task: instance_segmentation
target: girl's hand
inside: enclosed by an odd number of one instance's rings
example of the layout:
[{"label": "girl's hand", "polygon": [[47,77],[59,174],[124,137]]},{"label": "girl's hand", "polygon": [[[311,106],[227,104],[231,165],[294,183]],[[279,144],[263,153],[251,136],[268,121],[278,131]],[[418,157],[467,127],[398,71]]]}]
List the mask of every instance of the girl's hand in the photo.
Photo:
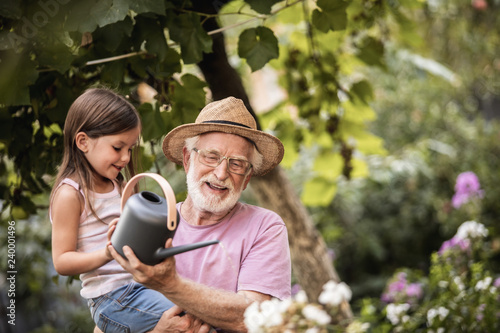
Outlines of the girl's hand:
[{"label": "girl's hand", "polygon": [[109,250],[109,245],[111,245],[111,237],[116,228],[116,226],[119,220],[119,218],[116,218],[110,223],[108,227],[107,238],[108,240],[105,249],[105,254],[108,259],[112,260],[113,258]]}]

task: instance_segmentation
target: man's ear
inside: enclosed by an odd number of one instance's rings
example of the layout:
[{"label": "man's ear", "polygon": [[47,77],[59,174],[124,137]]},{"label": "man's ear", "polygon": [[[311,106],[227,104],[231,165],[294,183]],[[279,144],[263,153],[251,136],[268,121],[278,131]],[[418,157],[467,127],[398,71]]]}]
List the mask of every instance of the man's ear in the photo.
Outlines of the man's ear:
[{"label": "man's ear", "polygon": [[78,132],[75,137],[75,143],[78,149],[80,149],[83,153],[87,153],[88,152],[89,138],[87,134],[83,132]]},{"label": "man's ear", "polygon": [[190,161],[191,151],[188,150],[187,147],[184,146],[183,149],[183,165],[186,173],[188,172],[190,164]]},{"label": "man's ear", "polygon": [[243,185],[243,190],[245,190],[246,189],[249,182],[253,174],[253,169],[251,169],[250,173],[247,175]]}]

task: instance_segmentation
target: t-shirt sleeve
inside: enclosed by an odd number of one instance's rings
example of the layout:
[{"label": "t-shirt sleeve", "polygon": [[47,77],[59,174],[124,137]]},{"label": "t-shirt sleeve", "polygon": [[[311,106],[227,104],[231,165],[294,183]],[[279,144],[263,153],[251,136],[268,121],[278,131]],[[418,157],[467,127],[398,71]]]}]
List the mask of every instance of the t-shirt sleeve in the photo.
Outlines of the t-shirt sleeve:
[{"label": "t-shirt sleeve", "polygon": [[272,224],[262,231],[255,240],[250,251],[244,259],[241,265],[238,287],[238,291],[243,290],[255,291],[275,297],[283,300],[291,297],[291,268],[290,255],[287,230],[282,220]]}]

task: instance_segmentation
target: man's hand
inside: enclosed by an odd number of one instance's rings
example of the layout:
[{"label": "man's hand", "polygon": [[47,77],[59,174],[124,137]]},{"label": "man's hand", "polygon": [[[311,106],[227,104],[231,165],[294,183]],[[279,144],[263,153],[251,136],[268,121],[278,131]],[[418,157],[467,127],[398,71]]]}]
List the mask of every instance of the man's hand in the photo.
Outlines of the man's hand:
[{"label": "man's hand", "polygon": [[150,333],[173,333],[173,332],[177,333],[181,332],[192,333],[209,333],[211,329],[211,326],[203,323],[202,321],[189,314],[186,314],[182,316],[178,316],[184,311],[180,307],[175,306],[170,309],[164,312],[160,320],[157,324],[155,328]]},{"label": "man's hand", "polygon": [[[209,333],[211,330],[211,326],[203,323],[202,321],[188,314],[181,316],[180,315],[183,311],[180,307],[175,306],[170,309],[164,312],[162,316],[159,321],[155,327],[150,333]],[[94,329],[93,333],[103,333],[97,326]]]},{"label": "man's hand", "polygon": [[[126,257],[126,259],[121,256],[110,243],[108,249],[113,258],[127,271],[133,275],[134,280],[151,289],[160,291],[172,289],[178,280],[177,273],[175,267],[175,260],[173,256],[169,257],[159,264],[152,266],[144,264],[137,258],[132,249],[128,246],[123,246],[123,252]],[[164,247],[172,247],[172,239],[168,239]]]}]

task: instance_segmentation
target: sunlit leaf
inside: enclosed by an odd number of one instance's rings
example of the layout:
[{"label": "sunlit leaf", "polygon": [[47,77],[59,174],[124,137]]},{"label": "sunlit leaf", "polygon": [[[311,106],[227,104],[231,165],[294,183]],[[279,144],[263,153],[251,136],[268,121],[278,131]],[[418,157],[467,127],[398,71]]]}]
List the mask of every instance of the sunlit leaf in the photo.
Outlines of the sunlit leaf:
[{"label": "sunlit leaf", "polygon": [[316,177],[305,183],[303,191],[301,195],[301,201],[307,206],[326,206],[331,203],[336,193],[337,189],[336,183],[330,181],[324,178],[320,177]]},{"label": "sunlit leaf", "polygon": [[342,172],[343,165],[344,163],[343,159],[339,153],[330,150],[319,155],[315,158],[313,169],[317,175],[321,177],[330,181],[335,181]]},{"label": "sunlit leaf", "polygon": [[362,159],[353,158],[351,161],[352,167],[351,175],[350,173],[351,178],[364,178],[368,177],[369,173],[369,170],[367,165],[365,161],[361,160]]}]

